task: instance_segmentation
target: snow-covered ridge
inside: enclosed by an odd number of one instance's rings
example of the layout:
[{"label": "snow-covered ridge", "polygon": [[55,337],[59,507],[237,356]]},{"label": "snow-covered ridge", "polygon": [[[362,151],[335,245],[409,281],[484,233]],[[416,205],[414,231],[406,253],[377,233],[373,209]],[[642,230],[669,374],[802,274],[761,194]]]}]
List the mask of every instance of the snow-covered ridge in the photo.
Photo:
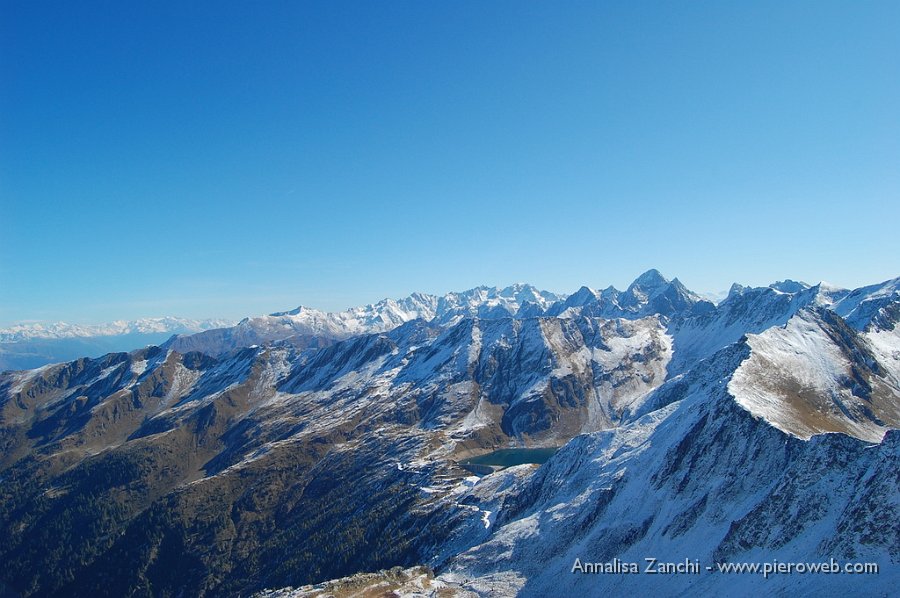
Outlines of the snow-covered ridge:
[{"label": "snow-covered ridge", "polygon": [[322,334],[339,338],[368,333],[385,332],[413,319],[436,320],[442,323],[452,323],[464,317],[508,317],[517,315],[522,308],[527,306],[541,314],[553,304],[565,298],[565,295],[540,290],[530,285],[519,283],[503,288],[482,286],[461,292],[452,292],[442,296],[416,293],[402,299],[385,299],[373,304],[352,308],[339,312],[326,312],[312,308],[301,306],[293,310],[242,320],[238,326],[251,328],[264,335],[288,329],[297,334]]},{"label": "snow-covered ridge", "polygon": [[420,319],[444,326],[455,324],[466,318],[497,319],[503,318],[556,317],[572,318],[580,316],[637,319],[655,315],[673,316],[687,313],[700,304],[700,312],[716,307],[687,289],[678,279],[669,280],[656,270],[649,270],[640,276],[623,292],[611,286],[600,292],[584,287],[572,296],[538,289],[530,284],[518,283],[503,288],[481,286],[465,291],[448,293],[442,296],[419,293],[400,299],[385,299],[375,303],[338,312],[328,312],[302,305],[294,309],[245,319],[226,331],[207,331],[188,340],[181,339],[170,345],[177,350],[199,350],[213,354],[220,354],[239,347],[285,340],[295,337],[326,337],[332,339],[344,339],[358,335],[387,332],[409,321]]},{"label": "snow-covered ridge", "polygon": [[782,431],[804,439],[827,432],[840,432],[870,442],[880,442],[887,430],[900,424],[900,390],[891,383],[884,368],[876,359],[864,337],[845,326],[842,320],[823,311],[802,310],[783,327],[775,326],[758,335],[748,335],[747,342],[751,350],[750,357],[737,368],[728,386],[729,391],[740,405],[756,416],[764,419]]},{"label": "snow-covered ridge", "polygon": [[0,341],[5,343],[41,339],[81,338],[134,334],[161,333],[189,333],[231,326],[233,321],[222,319],[213,319],[199,320],[167,316],[167,317],[146,318],[130,321],[119,320],[108,323],[89,325],[69,324],[64,322],[19,324],[0,330]]},{"label": "snow-covered ridge", "polygon": [[895,299],[886,289],[896,287],[898,279],[852,291],[820,283],[815,286],[788,280],[757,288],[733,285],[727,298],[716,304],[687,289],[677,278],[670,280],[656,270],[648,270],[621,292],[611,285],[598,292],[585,285],[571,295],[549,292],[521,283],[502,288],[482,286],[441,296],[419,293],[400,299],[385,299],[375,303],[338,312],[329,312],[305,306],[261,316],[246,318],[233,327],[180,336],[165,346],[180,352],[198,351],[217,356],[242,347],[285,342],[299,348],[321,347],[335,341],[361,335],[387,332],[413,320],[421,320],[441,326],[451,326],[466,318],[492,319],[547,317],[569,319],[583,317],[636,320],[660,315],[680,346],[669,368],[670,375],[681,372],[692,363],[739,339],[746,332],[756,333],[776,324],[781,325],[801,307],[816,305],[838,310],[858,329],[889,318],[882,311]]},{"label": "snow-covered ridge", "polygon": [[[422,319],[444,325],[455,323],[466,317],[492,319],[509,317],[520,318],[543,316],[567,318],[581,316],[635,319],[656,315],[672,318],[709,320],[712,315],[723,315],[729,322],[734,321],[736,312],[751,312],[762,322],[767,314],[782,320],[804,306],[817,305],[832,309],[856,327],[867,325],[878,310],[900,296],[900,278],[852,291],[823,283],[814,285],[788,280],[757,288],[733,285],[727,297],[717,305],[688,289],[676,278],[670,280],[655,269],[641,274],[624,292],[610,286],[600,291],[584,286],[570,295],[539,290],[534,286],[520,283],[503,288],[482,286],[461,292],[452,292],[443,296],[415,293],[403,299],[385,299],[376,303],[339,312],[327,312],[303,306],[293,310],[242,320],[238,328],[252,331],[261,338],[284,338],[292,334],[324,335],[341,338],[362,334],[385,332],[413,319]],[[775,321],[769,320],[762,330]]]}]

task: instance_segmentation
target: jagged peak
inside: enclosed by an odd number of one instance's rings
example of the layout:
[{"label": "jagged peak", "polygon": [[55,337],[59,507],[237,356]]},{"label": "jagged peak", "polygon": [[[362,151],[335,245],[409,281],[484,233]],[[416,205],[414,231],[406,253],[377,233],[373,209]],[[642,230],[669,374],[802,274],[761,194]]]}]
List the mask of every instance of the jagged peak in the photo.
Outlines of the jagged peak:
[{"label": "jagged peak", "polygon": [[675,289],[678,293],[695,301],[699,301],[703,298],[689,289],[676,277],[670,282],[670,286]]},{"label": "jagged peak", "polygon": [[600,291],[603,294],[615,294],[619,292],[617,288],[612,285],[610,285]]},{"label": "jagged peak", "polygon": [[811,285],[801,281],[795,281],[790,279],[786,279],[782,281],[777,281],[769,285],[769,288],[782,292],[791,294],[801,292],[810,288]]},{"label": "jagged peak", "polygon": [[596,291],[587,286],[582,286],[574,293],[569,298],[568,304],[577,305],[582,305],[586,302],[596,300],[598,295]]},{"label": "jagged peak", "polygon": [[727,298],[734,296],[743,294],[747,287],[736,282],[734,282],[731,286],[727,294]]},{"label": "jagged peak", "polygon": [[[274,317],[295,316],[300,314],[304,312],[304,310],[310,310],[302,305],[301,305],[291,310],[270,313],[269,316]],[[243,322],[249,318],[247,318],[241,321]]]},{"label": "jagged peak", "polygon": [[518,293],[525,290],[534,291],[538,290],[535,286],[528,283],[522,282],[517,282],[500,289],[501,294],[506,293]]},{"label": "jagged peak", "polygon": [[656,269],[649,269],[638,277],[629,285],[629,289],[636,287],[647,288],[651,288],[670,284],[670,281],[666,278]]}]

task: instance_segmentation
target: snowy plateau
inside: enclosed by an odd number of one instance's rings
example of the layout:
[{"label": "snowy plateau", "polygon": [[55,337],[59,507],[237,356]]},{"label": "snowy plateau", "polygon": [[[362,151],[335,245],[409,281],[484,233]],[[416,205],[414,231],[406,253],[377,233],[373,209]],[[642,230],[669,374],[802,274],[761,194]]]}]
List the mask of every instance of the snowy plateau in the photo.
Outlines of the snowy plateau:
[{"label": "snowy plateau", "polygon": [[[306,307],[183,332],[157,346],[0,373],[0,596],[579,596],[584,595],[891,596],[900,583],[900,278],[853,290],[789,281],[753,288],[736,285],[716,304],[651,269],[624,290],[582,288],[570,295],[553,294],[524,284],[434,296],[423,293],[331,314]],[[503,449],[559,448],[546,462],[473,470],[465,460]],[[672,573],[643,572],[647,562],[695,565]],[[759,564],[776,571],[722,571],[722,566]],[[809,572],[814,563],[833,563],[842,570]],[[639,573],[622,573],[622,563],[640,563]],[[868,567],[866,572],[844,571],[844,565]]]}]

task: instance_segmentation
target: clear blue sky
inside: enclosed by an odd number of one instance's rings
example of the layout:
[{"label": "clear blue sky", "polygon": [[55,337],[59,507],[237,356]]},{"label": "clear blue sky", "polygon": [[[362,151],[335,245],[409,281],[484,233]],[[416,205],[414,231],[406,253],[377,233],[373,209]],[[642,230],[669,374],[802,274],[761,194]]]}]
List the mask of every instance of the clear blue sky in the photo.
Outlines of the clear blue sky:
[{"label": "clear blue sky", "polygon": [[239,317],[305,305],[333,310],[415,291],[439,292],[522,281],[568,293],[582,285],[622,287],[651,266],[701,292],[726,289],[732,281],[762,285],[785,277],[855,286],[900,276],[900,2],[885,2],[169,2],[171,3],[3,1],[0,5],[0,326],[27,319],[90,322],[158,315]]}]

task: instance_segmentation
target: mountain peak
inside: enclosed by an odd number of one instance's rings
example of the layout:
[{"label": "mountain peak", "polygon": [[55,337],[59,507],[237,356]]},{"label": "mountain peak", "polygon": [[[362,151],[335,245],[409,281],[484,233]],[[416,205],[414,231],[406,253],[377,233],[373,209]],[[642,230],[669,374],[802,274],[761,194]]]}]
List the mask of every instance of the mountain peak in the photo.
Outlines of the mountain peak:
[{"label": "mountain peak", "polygon": [[650,287],[656,287],[669,284],[670,281],[663,276],[657,269],[649,269],[633,281],[629,288],[637,286],[645,288]]},{"label": "mountain peak", "polygon": [[597,292],[587,286],[583,286],[570,297],[572,305],[583,305],[589,301],[597,300]]},{"label": "mountain peak", "polygon": [[272,317],[294,316],[303,312],[306,308],[301,305],[294,309],[286,311],[275,312],[268,315]]},{"label": "mountain peak", "polygon": [[746,289],[745,286],[736,282],[731,285],[726,297],[729,297],[742,294]]},{"label": "mountain peak", "polygon": [[783,281],[777,281],[769,285],[769,287],[778,291],[791,294],[803,291],[811,287],[806,283],[787,279]]}]

